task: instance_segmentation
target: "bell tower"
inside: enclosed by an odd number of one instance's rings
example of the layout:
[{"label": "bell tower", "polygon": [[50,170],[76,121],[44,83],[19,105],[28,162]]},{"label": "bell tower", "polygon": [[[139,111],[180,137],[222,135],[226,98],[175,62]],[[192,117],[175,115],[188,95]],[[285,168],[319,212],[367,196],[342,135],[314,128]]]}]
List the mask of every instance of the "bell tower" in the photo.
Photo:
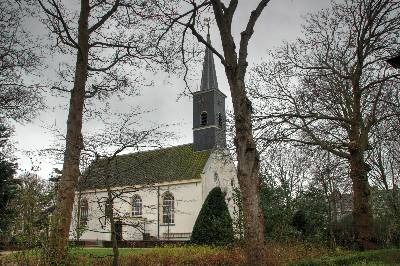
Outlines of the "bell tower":
[{"label": "bell tower", "polygon": [[[196,151],[209,150],[209,149],[225,147],[226,145],[226,125],[225,102],[226,95],[219,91],[212,50],[206,47],[203,66],[200,90],[193,93],[193,150]],[[208,29],[207,42],[211,44],[210,34]]]}]

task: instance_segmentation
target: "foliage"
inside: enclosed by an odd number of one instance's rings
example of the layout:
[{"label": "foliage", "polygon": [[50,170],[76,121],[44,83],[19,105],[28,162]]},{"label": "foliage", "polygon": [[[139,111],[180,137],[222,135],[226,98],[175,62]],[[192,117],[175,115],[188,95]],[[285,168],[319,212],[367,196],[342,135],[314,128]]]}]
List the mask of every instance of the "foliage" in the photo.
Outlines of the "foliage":
[{"label": "foliage", "polygon": [[337,244],[344,247],[353,247],[355,237],[353,227],[354,225],[353,218],[352,214],[348,214],[337,221],[335,225],[334,232],[336,239]]},{"label": "foliage", "polygon": [[325,241],[327,238],[327,215],[326,204],[323,191],[316,187],[311,186],[308,190],[304,191],[296,200],[297,209],[304,213],[304,224],[302,229],[303,235],[306,239],[310,241],[317,242]]},{"label": "foliage", "polygon": [[0,219],[0,236],[2,236],[6,231],[11,222],[11,218],[15,213],[14,209],[9,208],[9,204],[11,200],[15,197],[16,193],[16,186],[17,188],[16,180],[12,177],[15,173],[15,164],[9,162],[5,160],[0,160],[0,214],[1,212]]},{"label": "foliage", "polygon": [[233,224],[234,235],[239,238],[240,241],[242,241],[244,237],[244,227],[243,214],[243,210],[241,196],[239,187],[234,187],[233,185],[232,192],[232,197],[234,205],[233,206],[233,217],[234,215],[233,222],[232,226]]},{"label": "foliage", "polygon": [[10,206],[10,202],[16,195],[17,186],[17,182],[14,178],[16,168],[16,164],[10,159],[5,154],[11,132],[12,131],[3,124],[0,119],[0,214],[0,237],[2,238],[6,235],[7,229],[11,223],[13,215],[15,215],[15,211]]},{"label": "foliage", "polygon": [[377,238],[378,244],[383,247],[394,246],[400,246],[400,210],[398,209],[399,203],[397,199],[398,195],[400,195],[400,189],[395,190],[393,189],[389,190],[381,189],[374,187],[371,190],[371,202],[373,207],[374,217],[374,226],[377,233],[378,231]]},{"label": "foliage", "polygon": [[26,174],[19,176],[19,184],[16,195],[10,204],[10,205],[16,212],[9,234],[9,240],[13,242],[19,246],[19,248],[29,248],[43,244],[46,240],[49,229],[50,215],[54,207],[54,194],[55,196],[54,185],[50,181],[46,181],[34,174],[30,173],[26,173]]},{"label": "foliage", "polygon": [[[386,198],[390,196],[390,192],[373,188],[371,198],[371,205],[373,206],[374,220],[373,228],[377,232],[376,237],[377,244],[381,247],[385,247],[400,246],[400,227],[399,218],[393,213],[393,209],[389,205],[391,201]],[[353,229],[354,223],[352,215],[350,214],[339,219],[334,226],[334,231],[336,239],[338,245],[353,248],[355,238]]]},{"label": "foliage", "polygon": [[262,205],[264,213],[265,229],[265,235],[267,239],[278,241],[287,241],[295,239],[297,235],[295,229],[291,223],[291,218],[293,214],[292,205],[293,204],[291,196],[287,194],[282,186],[278,186],[272,179],[266,179],[262,187],[261,196]]},{"label": "foliage", "polygon": [[234,240],[232,221],[221,188],[217,187],[211,190],[204,202],[193,228],[191,241],[196,244],[221,245],[226,245],[230,243]]},{"label": "foliage", "polygon": [[294,213],[292,220],[292,225],[299,231],[304,235],[305,235],[308,222],[307,220],[305,211],[300,209]]},{"label": "foliage", "polygon": [[[328,201],[321,187],[312,182],[308,188],[298,191],[299,195],[295,197],[286,194],[284,187],[270,180],[265,180],[262,190],[262,198],[265,220],[265,230],[267,239],[281,242],[294,241],[301,235],[303,240],[307,242],[327,244],[329,240]],[[374,208],[374,230],[379,233],[377,236],[377,240],[380,247],[399,246],[400,233],[398,219],[387,206],[389,201],[385,198],[389,195],[385,191],[372,189],[372,204]],[[351,213],[346,215],[341,215],[332,219],[332,234],[336,245],[349,248],[355,248],[354,222]]]},{"label": "foliage", "polygon": [[279,185],[271,178],[264,178],[264,183],[262,189],[262,206],[264,211],[266,239],[282,242],[298,241],[300,236],[302,240],[310,242],[324,243],[328,241],[328,230],[327,204],[324,193],[318,186],[311,184],[308,188],[297,191],[298,196],[293,196],[287,188],[285,183]]}]

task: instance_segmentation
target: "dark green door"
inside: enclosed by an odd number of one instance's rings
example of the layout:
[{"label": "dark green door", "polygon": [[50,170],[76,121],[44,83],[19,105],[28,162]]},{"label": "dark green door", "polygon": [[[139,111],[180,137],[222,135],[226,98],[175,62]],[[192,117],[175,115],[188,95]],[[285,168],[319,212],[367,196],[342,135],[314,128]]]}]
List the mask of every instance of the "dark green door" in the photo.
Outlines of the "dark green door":
[{"label": "dark green door", "polygon": [[115,228],[116,238],[117,241],[121,241],[122,239],[122,223],[121,221],[117,221],[115,224]]}]

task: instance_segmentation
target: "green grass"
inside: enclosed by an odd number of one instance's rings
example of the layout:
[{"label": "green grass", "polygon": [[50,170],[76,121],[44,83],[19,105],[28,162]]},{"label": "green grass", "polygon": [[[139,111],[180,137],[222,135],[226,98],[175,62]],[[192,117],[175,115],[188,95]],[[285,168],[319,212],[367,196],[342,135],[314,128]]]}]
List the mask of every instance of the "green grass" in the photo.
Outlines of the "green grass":
[{"label": "green grass", "polygon": [[[169,246],[165,247],[143,248],[118,248],[120,256],[139,255],[156,254],[159,256],[166,256],[201,255],[205,255],[224,249],[220,248],[207,246],[190,246],[180,247]],[[82,256],[99,257],[112,256],[113,253],[112,248],[72,248],[71,253],[74,255]]]},{"label": "green grass", "polygon": [[[82,256],[90,256],[99,257],[112,256],[113,254],[112,248],[74,248],[70,251],[73,255]],[[141,254],[152,251],[154,249],[152,248],[147,249],[141,248],[118,248],[120,256],[124,256],[132,254]]]},{"label": "green grass", "polygon": [[363,252],[347,252],[341,255],[332,256],[328,257],[324,257],[316,259],[310,259],[290,264],[296,266],[317,266],[328,265],[326,266],[335,265],[344,265],[359,266],[364,265],[373,266],[377,265],[381,266],[383,265],[387,266],[392,265],[400,265],[400,249],[382,249],[384,250],[379,250]]},{"label": "green grass", "polygon": [[[266,248],[271,256],[268,261],[269,265],[313,266],[332,265],[373,266],[379,266],[400,265],[400,249],[387,249],[364,252],[359,252],[344,250],[326,250],[320,247],[319,248],[303,245],[291,245],[293,246],[275,244],[266,246]],[[234,248],[230,249],[205,246],[165,246],[167,247],[143,248],[119,248],[120,258],[121,265],[140,266],[171,265],[192,265],[201,266],[220,265],[233,266],[244,265],[245,261],[244,256],[244,250],[240,248]],[[95,265],[100,266],[107,265],[111,265],[112,257],[112,248],[89,248],[75,247],[70,249],[70,256],[66,265]],[[43,257],[38,250],[31,250],[31,251],[15,253],[7,256],[8,258],[0,257],[0,265],[10,265],[6,263],[12,262],[17,265],[48,265],[43,261]]]},{"label": "green grass", "polygon": [[[236,249],[232,250],[207,246],[187,246],[183,247],[167,246],[168,247],[144,248],[119,248],[120,260],[121,265],[138,265],[142,266],[167,265],[231,265],[243,265],[244,258],[240,250]],[[87,248],[75,247],[70,249],[69,255],[66,265],[110,265],[112,258],[112,248]],[[28,251],[14,253],[6,257],[0,258],[0,265],[9,265],[6,263],[11,263],[27,265],[47,265],[44,258],[38,250],[32,250]]]}]

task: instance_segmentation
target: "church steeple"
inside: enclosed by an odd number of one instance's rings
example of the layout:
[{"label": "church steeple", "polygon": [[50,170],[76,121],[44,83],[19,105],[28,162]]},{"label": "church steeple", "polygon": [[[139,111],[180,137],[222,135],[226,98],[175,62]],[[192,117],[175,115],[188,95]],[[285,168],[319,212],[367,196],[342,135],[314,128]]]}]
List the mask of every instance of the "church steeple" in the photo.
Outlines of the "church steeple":
[{"label": "church steeple", "polygon": [[[194,92],[193,95],[193,151],[199,151],[217,148],[221,148],[226,146],[226,131],[225,96],[218,88],[217,79],[212,50],[206,47],[205,52],[201,82],[200,91]],[[208,28],[207,41],[211,45],[210,33]]]},{"label": "church steeple", "polygon": [[[203,90],[217,89],[218,85],[215,67],[213,56],[213,54],[210,48],[206,47],[204,60],[203,65],[203,67],[202,76],[200,89]],[[208,26],[207,43],[211,45],[211,40],[209,30],[209,24]]]}]

